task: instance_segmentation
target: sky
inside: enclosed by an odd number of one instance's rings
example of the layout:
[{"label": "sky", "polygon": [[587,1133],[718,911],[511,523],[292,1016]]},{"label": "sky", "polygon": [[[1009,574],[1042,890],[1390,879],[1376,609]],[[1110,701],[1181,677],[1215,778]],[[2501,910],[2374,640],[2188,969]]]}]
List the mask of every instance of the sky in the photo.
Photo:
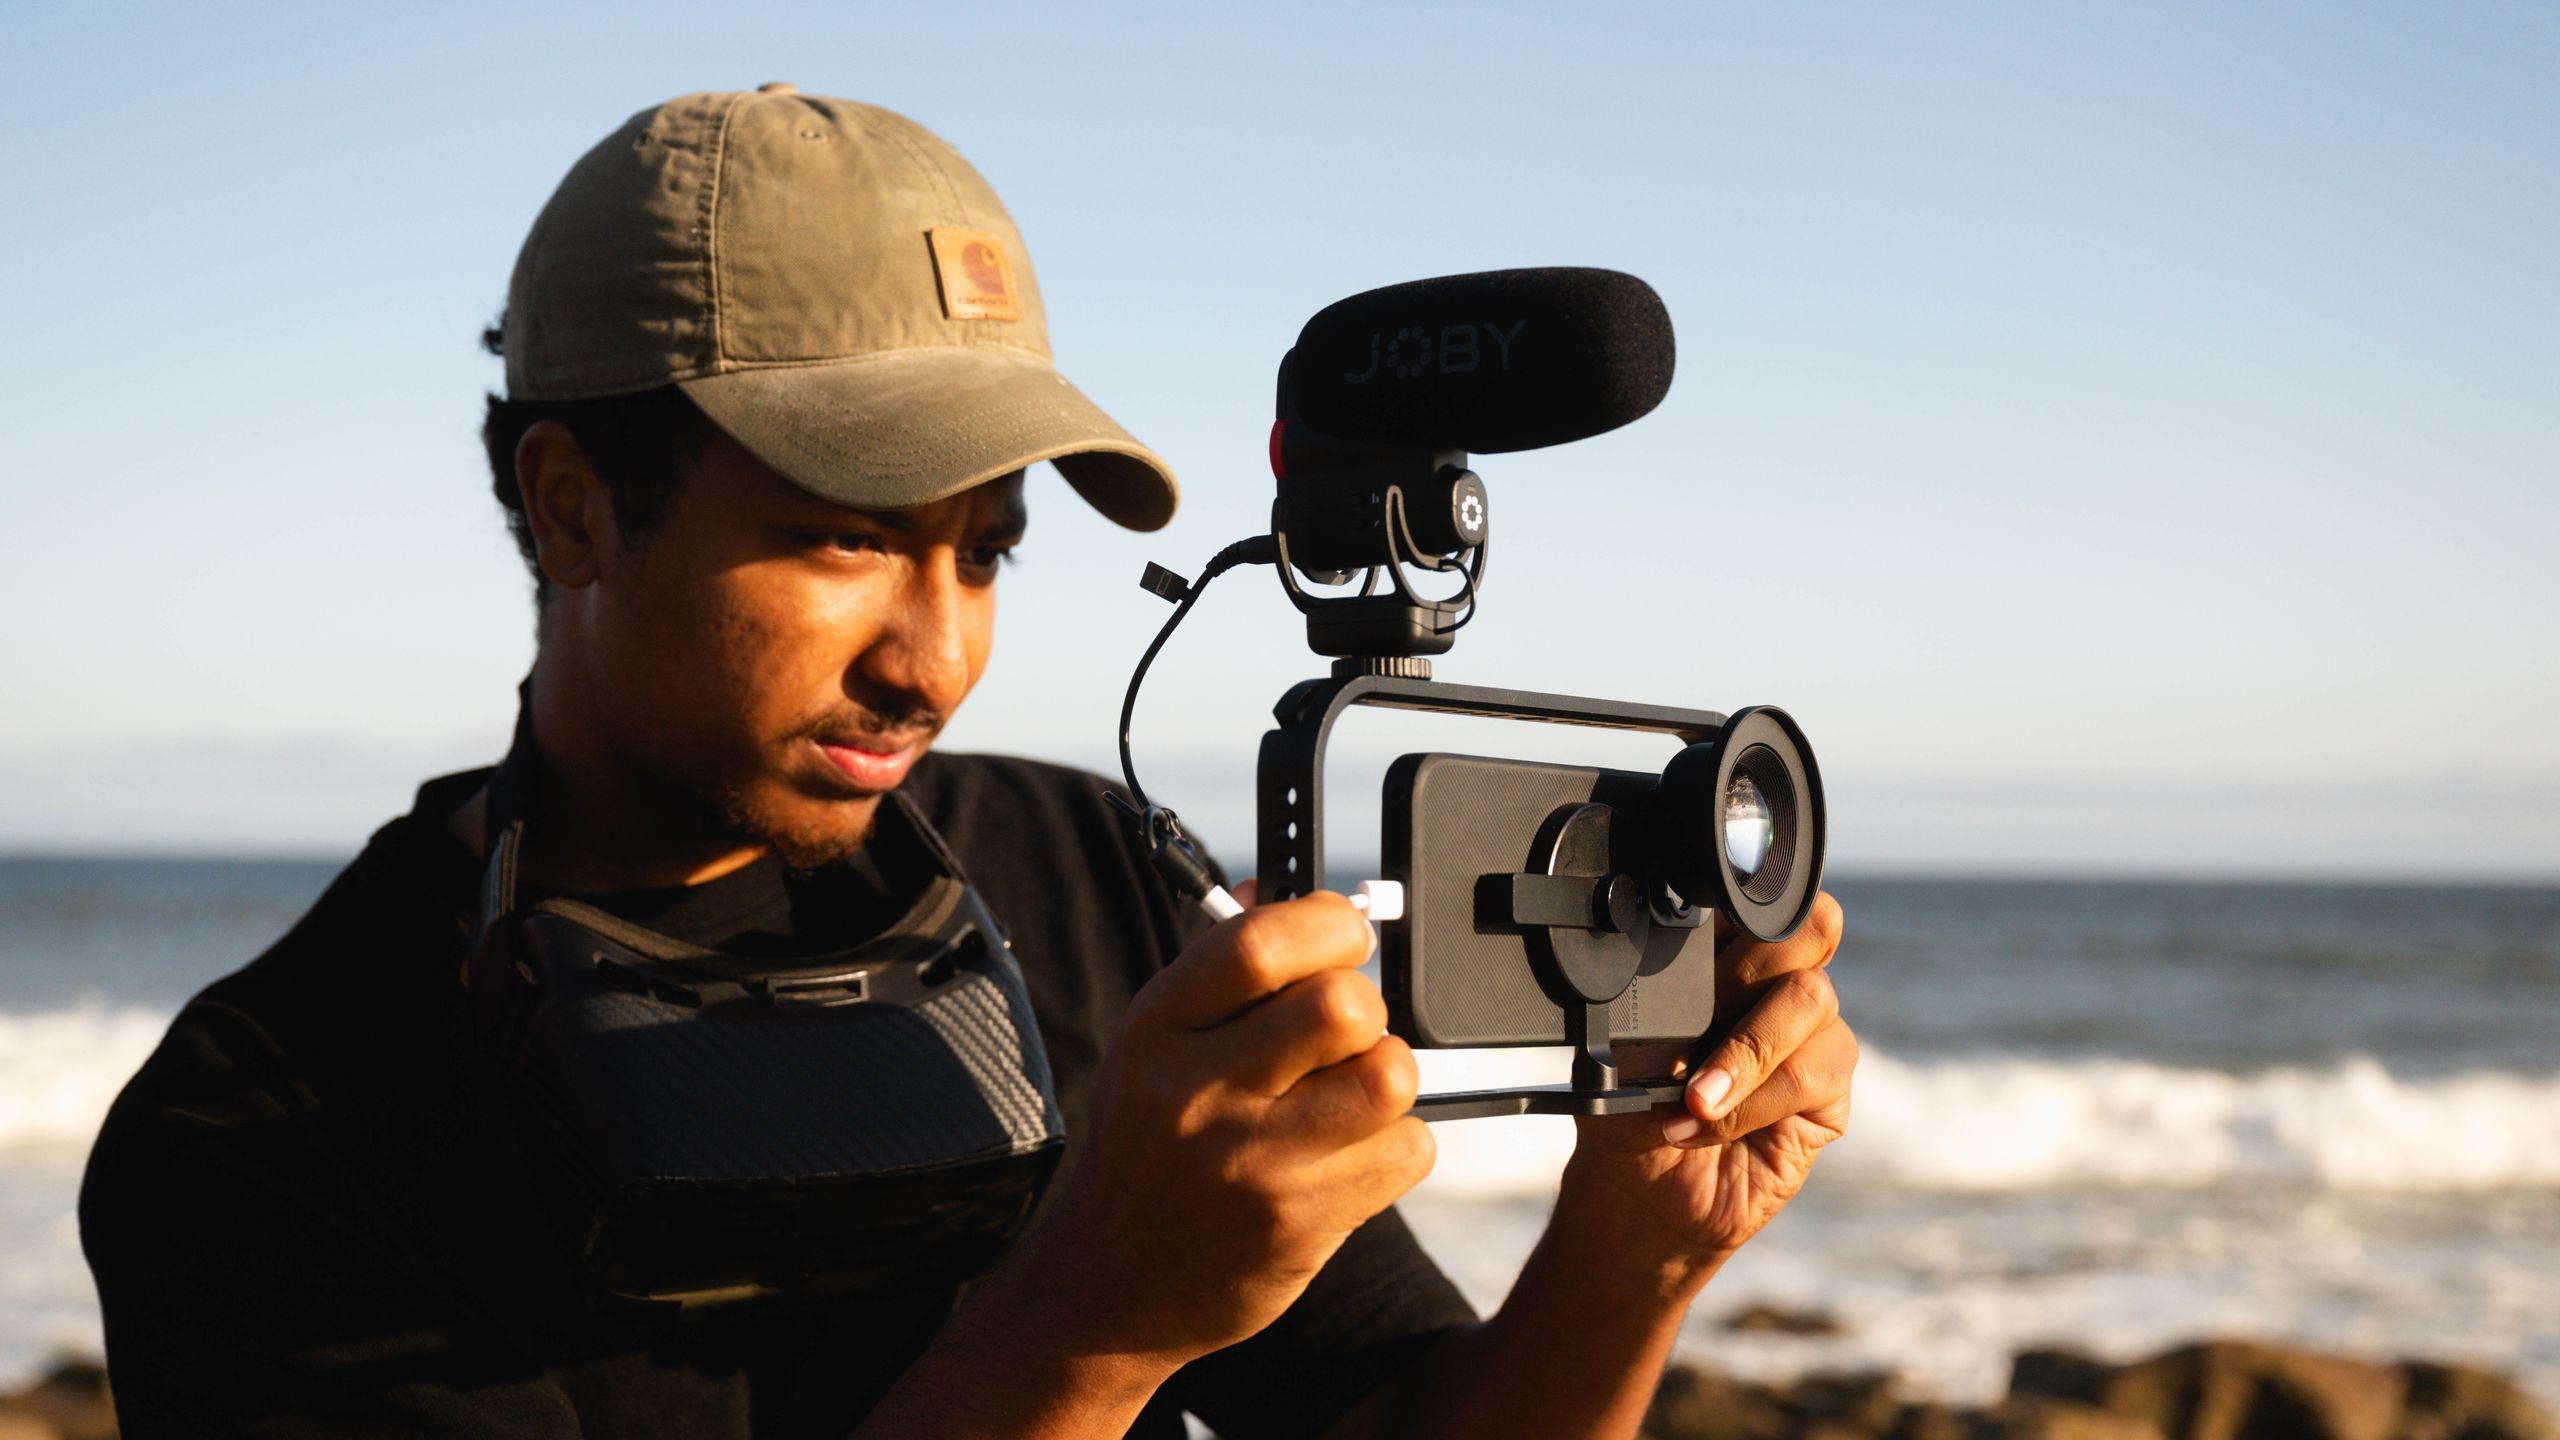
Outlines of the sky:
[{"label": "sky", "polygon": [[[1134,582],[1150,559],[1183,571],[1264,524],[1272,369],[1307,315],[1344,294],[1421,276],[1543,263],[1610,266],[1654,284],[1678,329],[1679,373],[1659,411],[1607,437],[1482,461],[1496,537],[1481,614],[1437,671],[1445,679],[1717,709],[1776,703],[1801,720],[1821,757],[1842,870],[2560,878],[2560,13],[2538,5],[1847,6],[618,5],[15,7],[0,25],[12,326],[0,380],[0,850],[348,854],[428,776],[495,759],[532,646],[527,584],[490,499],[474,426],[500,367],[477,349],[528,223],[569,163],[631,113],[679,93],[782,81],[903,111],[952,141],[1003,194],[1037,266],[1060,368],[1175,465],[1186,500],[1164,532],[1118,532],[1043,468],[987,675],[942,742],[1107,768],[1121,687],[1164,610]],[[1142,775],[1233,860],[1247,856],[1252,755],[1274,697],[1322,667],[1268,571],[1217,583],[1155,667],[1138,721]],[[1376,775],[1401,751],[1431,747],[1657,768],[1662,741],[1373,714],[1344,722],[1331,771],[1338,848],[1373,851]]]}]

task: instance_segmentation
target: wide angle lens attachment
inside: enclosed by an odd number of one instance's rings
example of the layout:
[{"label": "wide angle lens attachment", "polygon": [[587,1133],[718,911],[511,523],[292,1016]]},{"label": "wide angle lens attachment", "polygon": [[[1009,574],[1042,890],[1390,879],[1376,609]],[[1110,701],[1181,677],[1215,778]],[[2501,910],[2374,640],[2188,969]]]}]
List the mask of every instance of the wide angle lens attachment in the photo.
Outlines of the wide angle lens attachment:
[{"label": "wide angle lens attachment", "polygon": [[1685,901],[1714,904],[1745,932],[1765,941],[1783,940],[1803,923],[1818,892],[1827,836],[1827,821],[1817,766],[1803,732],[1787,714],[1773,707],[1754,707],[1734,713],[1714,739],[1689,746],[1669,763],[1654,798],[1656,851],[1662,877]]}]

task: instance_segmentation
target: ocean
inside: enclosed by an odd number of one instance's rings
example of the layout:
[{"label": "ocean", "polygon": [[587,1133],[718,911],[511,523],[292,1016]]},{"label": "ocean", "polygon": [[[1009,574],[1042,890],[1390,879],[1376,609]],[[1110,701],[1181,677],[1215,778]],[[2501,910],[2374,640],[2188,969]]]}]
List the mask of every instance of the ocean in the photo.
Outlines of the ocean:
[{"label": "ocean", "polygon": [[[1849,1136],[1826,1152],[1804,1194],[1707,1289],[1682,1336],[1682,1356],[1757,1379],[1855,1367],[1899,1370],[1912,1390],[1966,1403],[1997,1397],[2015,1349],[2057,1343],[2125,1359],[2201,1335],[2250,1336],[2381,1355],[2420,1355],[2497,1365],[2560,1405],[2560,888],[1851,877],[1832,880],[1850,919],[1835,978],[1864,1047]],[[334,863],[0,858],[0,1389],[15,1386],[57,1351],[98,1349],[97,1310],[78,1248],[74,1203],[84,1150],[109,1102],[188,994],[255,955],[303,910],[336,870]],[[1438,1169],[1402,1206],[1426,1245],[1481,1309],[1495,1306],[1536,1238],[1572,1136],[1569,1121],[1509,1118],[1441,1125]],[[1425,1054],[1426,1090],[1564,1078],[1560,1051]],[[1830,1316],[1833,1334],[1797,1335],[1728,1328],[1735,1313],[1762,1303]]]}]

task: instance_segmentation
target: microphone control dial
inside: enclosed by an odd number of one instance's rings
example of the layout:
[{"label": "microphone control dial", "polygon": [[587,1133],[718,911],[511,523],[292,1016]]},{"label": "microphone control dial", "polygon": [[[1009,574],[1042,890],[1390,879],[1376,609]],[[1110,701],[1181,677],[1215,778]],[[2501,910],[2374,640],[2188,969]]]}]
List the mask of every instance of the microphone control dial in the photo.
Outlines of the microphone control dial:
[{"label": "microphone control dial", "polygon": [[1406,517],[1417,549],[1430,555],[1450,555],[1484,543],[1489,532],[1489,501],[1484,483],[1473,471],[1457,466],[1443,466],[1428,483],[1410,490]]}]

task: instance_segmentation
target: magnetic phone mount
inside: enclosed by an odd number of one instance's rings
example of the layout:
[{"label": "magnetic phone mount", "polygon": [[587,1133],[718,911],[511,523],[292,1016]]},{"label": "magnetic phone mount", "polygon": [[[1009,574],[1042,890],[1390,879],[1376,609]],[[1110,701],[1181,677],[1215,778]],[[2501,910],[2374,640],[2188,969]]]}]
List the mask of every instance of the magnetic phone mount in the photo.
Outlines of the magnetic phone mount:
[{"label": "magnetic phone mount", "polygon": [[[1539,985],[1559,1008],[1573,1058],[1569,1082],[1421,1096],[1410,1112],[1431,1121],[1523,1114],[1614,1115],[1677,1102],[1686,1082],[1676,1078],[1622,1084],[1612,1049],[1610,1009],[1636,978],[1651,937],[1664,928],[1695,929],[1721,909],[1741,932],[1765,941],[1782,940],[1802,924],[1818,892],[1826,830],[1819,773],[1793,719],[1767,706],[1725,714],[1630,702],[1437,682],[1381,656],[1338,660],[1330,677],[1300,681],[1274,707],[1276,726],[1264,734],[1257,769],[1257,870],[1259,894],[1275,902],[1323,889],[1323,756],[1334,720],[1355,705],[1667,734],[1683,742],[1650,801],[1627,809],[1596,802],[1565,806],[1543,826],[1528,871],[1477,876],[1480,916],[1522,931]],[[1128,756],[1128,720],[1145,666],[1143,659],[1122,709],[1122,765],[1134,799],[1111,798],[1140,827],[1151,860],[1180,891],[1198,899],[1214,884],[1170,810],[1146,800]],[[1644,837],[1634,845],[1672,858],[1642,876],[1619,868],[1614,840],[1623,825]],[[1196,584],[1149,585],[1187,609],[1211,574],[1238,562],[1224,555]],[[1170,621],[1146,656],[1150,661],[1173,627]]]},{"label": "magnetic phone mount", "polygon": [[[1611,829],[1636,820],[1597,803],[1568,807],[1551,819],[1536,848],[1537,870],[1478,879],[1512,922],[1528,930],[1541,984],[1562,1009],[1573,1060],[1569,1082],[1418,1096],[1411,1113],[1429,1121],[1527,1114],[1594,1115],[1628,1113],[1679,1100],[1685,1081],[1622,1084],[1611,1048],[1609,1006],[1634,980],[1650,927],[1667,924],[1692,927],[1706,923],[1707,911],[1691,904],[1666,913],[1639,877],[1611,871]],[[1275,706],[1276,726],[1264,734],[1257,768],[1259,892],[1276,900],[1323,889],[1322,760],[1333,724],[1351,706],[1362,705],[1668,734],[1689,745],[1710,741],[1724,729],[1727,717],[1713,712],[1355,672],[1301,682]]]}]

